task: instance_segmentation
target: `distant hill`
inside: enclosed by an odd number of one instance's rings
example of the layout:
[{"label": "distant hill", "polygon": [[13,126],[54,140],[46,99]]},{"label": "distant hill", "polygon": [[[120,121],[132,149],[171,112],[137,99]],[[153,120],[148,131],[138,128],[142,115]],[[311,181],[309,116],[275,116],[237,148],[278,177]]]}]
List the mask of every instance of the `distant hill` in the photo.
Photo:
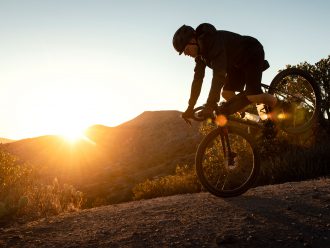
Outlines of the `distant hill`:
[{"label": "distant hill", "polygon": [[158,177],[174,173],[176,164],[193,163],[196,149],[201,137],[198,130],[199,123],[195,123],[190,128],[180,117],[180,111],[146,111],[135,118],[116,127],[109,127],[101,125],[93,125],[86,131],[86,135],[92,141],[82,140],[73,147],[59,136],[45,136],[21,140],[11,143],[1,145],[7,150],[25,160],[39,166],[47,178],[56,176],[62,181],[74,184],[78,188],[93,197],[102,196],[107,196],[110,202],[118,202],[130,199],[132,186],[148,178]]},{"label": "distant hill", "polygon": [[13,142],[14,140],[9,139],[5,138],[0,138],[0,144],[3,144]]}]

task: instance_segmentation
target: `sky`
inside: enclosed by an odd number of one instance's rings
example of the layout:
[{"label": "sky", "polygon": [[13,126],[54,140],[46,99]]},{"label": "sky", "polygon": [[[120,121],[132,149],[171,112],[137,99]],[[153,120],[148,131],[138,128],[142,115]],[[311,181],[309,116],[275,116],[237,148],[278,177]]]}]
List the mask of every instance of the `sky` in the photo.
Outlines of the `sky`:
[{"label": "sky", "polygon": [[[296,64],[306,61],[313,64],[330,54],[330,19],[329,15],[330,1],[320,0],[248,0],[181,0],[143,0],[135,1],[123,0],[117,1],[107,0],[0,0],[0,138],[20,139],[50,134],[72,133],[96,124],[115,126],[131,119],[145,111],[168,110],[184,111],[187,107],[193,75],[194,59],[183,55],[179,56],[172,47],[172,35],[183,24],[195,27],[204,22],[212,23],[218,30],[226,30],[255,37],[263,44],[266,56],[271,66],[263,75],[263,83],[269,83],[279,70],[284,68],[288,64]],[[212,70],[207,70],[201,95],[197,104],[202,104],[206,101],[210,86]]]}]

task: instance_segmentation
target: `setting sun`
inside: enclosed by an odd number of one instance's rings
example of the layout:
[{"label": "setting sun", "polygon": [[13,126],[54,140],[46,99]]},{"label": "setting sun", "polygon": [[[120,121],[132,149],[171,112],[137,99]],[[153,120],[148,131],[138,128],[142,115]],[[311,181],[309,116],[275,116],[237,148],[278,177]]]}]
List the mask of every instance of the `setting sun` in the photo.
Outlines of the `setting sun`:
[{"label": "setting sun", "polygon": [[68,128],[67,130],[63,130],[60,134],[65,140],[72,144],[82,140],[87,140],[87,138],[84,134],[84,132],[85,130],[77,128],[71,128],[73,129]]},{"label": "setting sun", "polygon": [[[59,135],[70,144],[75,144],[80,141],[85,140],[85,141],[89,141],[89,137],[86,137],[85,132],[89,125],[87,123],[83,118],[73,118],[68,115],[64,116],[66,117],[62,116],[61,120],[56,123],[54,123],[54,134]],[[65,121],[62,120],[67,120]]]}]

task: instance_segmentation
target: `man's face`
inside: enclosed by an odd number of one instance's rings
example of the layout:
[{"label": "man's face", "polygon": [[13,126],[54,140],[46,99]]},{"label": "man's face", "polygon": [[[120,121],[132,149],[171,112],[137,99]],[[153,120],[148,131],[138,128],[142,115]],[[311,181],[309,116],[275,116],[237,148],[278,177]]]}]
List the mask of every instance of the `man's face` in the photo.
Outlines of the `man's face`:
[{"label": "man's face", "polygon": [[198,47],[197,43],[195,39],[192,39],[186,46],[184,50],[184,54],[192,57],[195,58],[198,56]]}]

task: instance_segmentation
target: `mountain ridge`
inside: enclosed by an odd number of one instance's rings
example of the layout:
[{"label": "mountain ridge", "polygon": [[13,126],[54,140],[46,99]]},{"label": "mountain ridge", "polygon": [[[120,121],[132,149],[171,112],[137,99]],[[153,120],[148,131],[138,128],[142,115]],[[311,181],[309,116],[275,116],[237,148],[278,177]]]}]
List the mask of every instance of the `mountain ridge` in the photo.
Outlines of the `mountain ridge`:
[{"label": "mountain ridge", "polygon": [[196,149],[201,138],[199,131],[199,123],[194,123],[190,128],[180,117],[180,111],[170,111],[146,111],[131,120],[114,127],[110,127],[102,125],[94,125],[86,130],[86,135],[92,142],[84,141],[78,142],[73,146],[58,136],[48,135],[25,139],[10,143],[0,145],[6,150],[22,159],[38,166],[43,166],[47,178],[56,177],[61,181],[72,184],[93,197],[99,197],[99,191],[103,196],[107,195],[111,202],[118,202],[131,199],[131,189],[138,183],[151,178],[173,174],[177,164],[193,164]]}]

